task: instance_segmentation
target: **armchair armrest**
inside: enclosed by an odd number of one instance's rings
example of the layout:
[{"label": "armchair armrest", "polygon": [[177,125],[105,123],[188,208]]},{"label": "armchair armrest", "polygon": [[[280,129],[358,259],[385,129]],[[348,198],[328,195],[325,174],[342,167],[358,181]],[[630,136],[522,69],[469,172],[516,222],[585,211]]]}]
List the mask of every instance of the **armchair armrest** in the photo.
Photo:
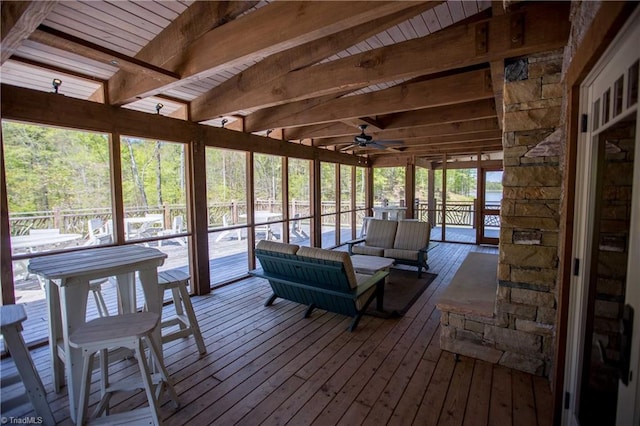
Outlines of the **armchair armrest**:
[{"label": "armchair armrest", "polygon": [[382,281],[389,275],[389,271],[378,271],[364,282],[358,285],[358,290],[355,296],[359,296],[369,290],[373,286]]},{"label": "armchair armrest", "polygon": [[420,251],[422,251],[426,253],[431,250],[438,246],[439,244],[438,242],[428,241],[426,246],[420,249]]},{"label": "armchair armrest", "polygon": [[366,239],[366,237],[361,237],[359,238],[347,241],[346,242],[347,246],[348,244],[348,252],[350,256],[353,255],[352,250],[353,245],[359,244],[365,241]]}]

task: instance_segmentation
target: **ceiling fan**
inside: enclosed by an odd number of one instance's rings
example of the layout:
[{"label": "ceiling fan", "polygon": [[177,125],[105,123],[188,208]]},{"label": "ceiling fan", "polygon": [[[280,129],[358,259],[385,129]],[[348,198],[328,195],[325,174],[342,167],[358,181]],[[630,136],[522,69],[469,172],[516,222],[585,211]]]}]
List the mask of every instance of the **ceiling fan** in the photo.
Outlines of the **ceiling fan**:
[{"label": "ceiling fan", "polygon": [[389,146],[402,144],[402,141],[382,140],[373,140],[373,136],[365,134],[365,131],[368,126],[366,124],[362,124],[358,126],[361,131],[360,134],[355,136],[352,144],[348,146],[341,148],[340,151],[347,151],[355,149],[353,148],[360,149],[370,147],[378,149],[387,149]]}]

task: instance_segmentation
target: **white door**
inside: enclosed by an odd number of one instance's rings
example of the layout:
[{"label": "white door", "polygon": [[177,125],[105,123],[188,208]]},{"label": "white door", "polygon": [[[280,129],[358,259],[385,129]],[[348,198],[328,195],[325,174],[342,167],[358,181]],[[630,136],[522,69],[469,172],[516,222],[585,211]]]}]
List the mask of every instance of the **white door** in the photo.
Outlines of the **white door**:
[{"label": "white door", "polygon": [[[637,376],[640,372],[640,137],[637,126],[640,121],[638,102],[638,66],[640,58],[640,11],[637,9],[581,87],[581,111],[586,117],[586,127],[578,146],[573,252],[574,266],[571,288],[565,383],[565,409],[562,424],[599,424],[640,425],[640,381]],[[622,271],[615,271],[615,264],[625,265]],[[617,289],[616,276],[620,281]]]}]

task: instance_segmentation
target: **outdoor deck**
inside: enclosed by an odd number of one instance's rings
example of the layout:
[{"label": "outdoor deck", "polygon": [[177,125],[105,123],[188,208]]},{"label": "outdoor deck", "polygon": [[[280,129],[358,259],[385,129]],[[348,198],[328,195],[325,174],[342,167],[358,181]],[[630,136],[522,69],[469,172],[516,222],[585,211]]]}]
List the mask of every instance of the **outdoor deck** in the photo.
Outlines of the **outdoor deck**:
[{"label": "outdoor deck", "polygon": [[[217,284],[232,280],[247,273],[248,269],[246,238],[237,241],[235,231],[224,234],[224,238],[217,240],[219,233],[212,233],[210,239],[210,269],[212,273],[212,284]],[[46,340],[48,333],[48,321],[43,291],[35,275],[30,275],[25,279],[16,281],[16,303],[26,303],[28,318],[25,322],[23,336],[28,345]],[[169,256],[160,269],[182,269],[188,272],[186,254],[186,248],[175,243],[169,242],[158,248]],[[468,227],[447,227],[447,238],[456,242],[475,243],[475,229]],[[110,311],[115,311],[117,307],[116,282],[110,282],[102,285],[102,291]],[[329,231],[322,234],[322,247],[330,247],[335,245],[335,231]],[[88,318],[96,318],[97,314],[93,298],[89,296],[88,305]],[[441,227],[435,227],[432,231],[432,239],[437,240],[441,238]],[[295,238],[291,242],[301,245],[309,245],[309,238]],[[350,232],[345,230],[341,236],[342,242],[350,239]],[[138,297],[141,308],[143,301],[141,288]],[[4,351],[4,342],[0,337],[0,351]],[[346,251],[346,245],[339,248]],[[309,235],[306,229],[304,235]],[[166,294],[168,300],[171,294]]]},{"label": "outdoor deck", "polygon": [[[295,425],[414,424],[418,425],[453,424],[551,425],[551,398],[548,380],[463,357],[457,363],[452,355],[439,349],[439,312],[435,308],[436,301],[469,251],[496,253],[497,249],[470,245],[441,243],[430,252],[430,271],[439,275],[403,318],[383,319],[366,316],[354,333],[347,332],[348,318],[318,310],[308,319],[302,319],[305,306],[279,299],[271,308],[262,306],[270,293],[270,286],[261,279],[247,279],[192,299],[209,353],[200,360],[192,338],[164,345],[165,360],[181,402],[181,408],[174,412],[170,403],[163,405],[162,412],[165,425],[208,424],[288,424]],[[70,425],[66,391],[56,395],[52,389],[48,347],[41,347],[31,352],[48,392],[48,398],[56,419],[62,425]],[[17,417],[34,415],[27,402],[11,401],[21,390],[21,384],[3,380],[1,415]],[[114,412],[130,409],[147,403],[142,392],[113,397]],[[114,378],[128,375],[135,370],[132,361],[123,361],[113,367]],[[11,359],[3,359],[1,365],[3,378],[15,370]],[[97,401],[95,392],[90,401]]]}]

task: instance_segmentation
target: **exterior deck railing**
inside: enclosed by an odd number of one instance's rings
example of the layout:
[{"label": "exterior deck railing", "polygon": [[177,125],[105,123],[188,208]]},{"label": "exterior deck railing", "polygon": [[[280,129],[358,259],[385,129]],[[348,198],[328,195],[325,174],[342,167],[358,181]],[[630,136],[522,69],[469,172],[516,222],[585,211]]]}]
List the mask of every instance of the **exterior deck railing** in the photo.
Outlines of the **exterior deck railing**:
[{"label": "exterior deck railing", "polygon": [[[416,218],[422,221],[430,221],[433,227],[445,225],[464,226],[475,227],[475,215],[477,211],[474,200],[467,202],[450,202],[446,203],[446,207],[443,212],[443,204],[438,201],[432,209],[427,203],[417,203]],[[499,216],[493,215],[484,216],[485,226],[489,226],[500,227],[500,222]],[[500,202],[495,203],[486,203],[485,209],[500,209]]]},{"label": "exterior deck railing", "polygon": [[[10,214],[10,221],[11,235],[27,235],[31,229],[56,228],[65,233],[74,233],[87,234],[87,221],[97,218],[107,221],[112,220],[112,212],[110,208],[94,208],[92,209],[76,209],[70,210],[60,209]],[[447,203],[445,212],[440,201],[431,209],[427,203],[418,203],[415,216],[419,220],[432,222],[432,226],[444,225],[474,226],[474,217],[476,213],[475,202],[465,202]],[[225,226],[231,226],[246,223],[246,218],[241,217],[247,213],[247,205],[243,202],[231,202],[229,203],[211,203],[208,207],[209,227],[215,229]],[[162,214],[164,219],[164,227],[169,228],[174,217],[180,215],[186,215],[186,205],[167,205],[161,207],[129,208],[125,210],[125,216],[130,217],[138,217],[147,214]],[[290,218],[298,217],[303,218],[311,217],[310,206],[308,202],[293,201],[289,206]],[[335,203],[329,202],[323,202],[321,212],[323,226],[335,224]],[[282,213],[282,203],[275,200],[258,200],[255,204],[255,210],[264,210],[278,213]],[[485,216],[486,226],[499,226],[499,216]],[[499,208],[499,203],[487,203],[487,208]],[[358,210],[364,209],[364,206],[357,206]]]},{"label": "exterior deck railing", "polygon": [[[40,211],[9,214],[10,227],[12,236],[27,235],[31,229],[44,229],[55,228],[64,233],[74,233],[87,234],[87,224],[90,219],[100,218],[106,222],[112,220],[112,210],[108,208],[93,208],[91,209],[55,209],[48,211]],[[243,202],[232,202],[228,203],[210,203],[208,207],[209,228],[217,228],[246,223],[246,219],[241,218],[247,213],[247,205]],[[166,205],[159,207],[133,208],[125,208],[125,217],[140,217],[146,214],[162,214],[164,219],[164,228],[170,228],[173,218],[179,215],[186,215],[186,205]],[[312,217],[309,202],[294,201],[289,205],[290,217]],[[255,204],[255,210],[264,210],[282,214],[282,203],[275,200],[257,200]],[[335,223],[334,217],[331,213],[335,212],[335,203],[329,202],[322,202],[322,225],[330,225]],[[357,206],[357,210],[365,207]]]}]

